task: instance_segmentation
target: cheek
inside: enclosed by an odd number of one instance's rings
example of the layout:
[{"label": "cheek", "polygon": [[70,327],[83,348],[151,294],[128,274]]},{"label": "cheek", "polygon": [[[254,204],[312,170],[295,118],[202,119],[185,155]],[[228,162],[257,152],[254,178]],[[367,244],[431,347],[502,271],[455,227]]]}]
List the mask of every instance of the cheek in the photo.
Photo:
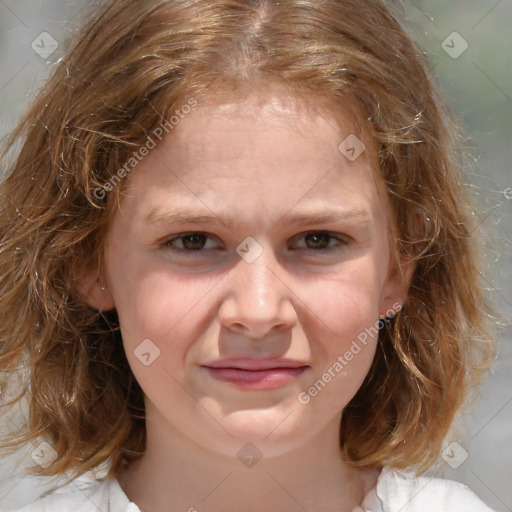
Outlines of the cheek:
[{"label": "cheek", "polygon": [[342,272],[331,278],[309,287],[308,305],[310,321],[304,325],[307,338],[318,342],[311,344],[313,359],[318,362],[314,377],[311,381],[311,387],[304,391],[312,398],[322,391],[322,402],[329,402],[332,409],[342,409],[357,391],[367,374],[375,354],[379,329],[379,291],[380,281],[377,267],[370,258],[363,258],[345,266]]},{"label": "cheek", "polygon": [[372,258],[366,256],[348,263],[338,272],[306,287],[307,304],[317,316],[323,326],[334,339],[338,339],[341,344],[340,348],[362,329],[375,322],[379,314],[379,301],[381,284],[378,270]]},{"label": "cheek", "polygon": [[[164,398],[170,394],[182,393],[176,381],[185,382],[186,378],[184,374],[191,347],[211,323],[210,311],[207,307],[209,291],[220,278],[191,279],[184,274],[179,275],[160,272],[154,269],[131,274],[130,279],[121,280],[115,290],[116,304],[125,352],[131,368],[138,382],[148,396]],[[115,272],[118,277],[123,275],[123,268],[119,267]],[[145,265],[143,269],[151,269],[151,265]]]},{"label": "cheek", "polygon": [[[175,350],[179,350],[193,334],[192,330],[199,330],[202,323],[206,321],[204,307],[208,298],[208,292],[218,280],[211,277],[203,279],[192,278],[184,274],[171,274],[167,272],[160,272],[149,265],[140,265],[141,271],[122,283],[115,289],[116,307],[122,328],[127,334],[126,339],[131,344],[146,338],[152,339],[158,346],[163,347],[172,344]],[[122,273],[122,268],[117,270]]]},{"label": "cheek", "polygon": [[181,272],[170,272],[168,262],[159,262],[151,255],[142,255],[136,251],[126,252],[126,258],[116,260],[112,258],[108,270],[120,325],[124,348],[129,363],[136,378],[146,392],[155,393],[173,388],[176,384],[171,375],[183,381],[185,377],[183,373],[191,354],[190,347],[201,337],[211,324],[215,309],[211,303],[215,288],[222,278],[222,274],[213,275],[205,273],[202,277]]}]

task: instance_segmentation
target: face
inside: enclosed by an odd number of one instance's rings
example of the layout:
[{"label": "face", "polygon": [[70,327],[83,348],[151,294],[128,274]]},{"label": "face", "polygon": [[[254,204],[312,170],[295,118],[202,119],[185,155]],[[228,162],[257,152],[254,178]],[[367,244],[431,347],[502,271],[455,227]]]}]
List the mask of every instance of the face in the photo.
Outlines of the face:
[{"label": "face", "polygon": [[184,117],[169,135],[138,164],[129,178],[129,185],[111,226],[106,243],[106,291],[95,284],[89,293],[98,307],[117,309],[124,346],[131,367],[146,396],[147,424],[164,431],[181,435],[220,453],[232,456],[249,440],[267,455],[280,454],[299,446],[329,425],[339,428],[340,414],[366,377],[376,349],[375,324],[398,302],[403,302],[402,291],[391,270],[386,203],[378,191],[366,148],[355,160],[353,152],[341,152],[337,146],[356,130],[346,116],[336,121],[329,111],[277,94],[219,106],[203,104]]}]

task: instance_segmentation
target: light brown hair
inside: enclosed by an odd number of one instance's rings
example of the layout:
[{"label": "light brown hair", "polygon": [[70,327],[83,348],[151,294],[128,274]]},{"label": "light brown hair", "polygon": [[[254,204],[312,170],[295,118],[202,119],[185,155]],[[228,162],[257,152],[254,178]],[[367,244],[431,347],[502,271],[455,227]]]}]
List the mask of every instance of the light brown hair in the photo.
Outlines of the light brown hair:
[{"label": "light brown hair", "polygon": [[258,83],[279,83],[313,103],[316,97],[327,96],[334,105],[356,106],[360,124],[374,139],[380,177],[393,210],[391,244],[398,255],[415,260],[416,266],[405,307],[381,329],[374,363],[362,387],[344,410],[340,438],[346,459],[355,465],[426,469],[434,460],[456,413],[466,397],[471,376],[479,377],[493,356],[492,336],[480,279],[476,226],[458,170],[455,132],[429,79],[423,56],[381,0],[281,0],[111,0],[93,14],[5,145],[19,148],[14,158],[2,157],[7,177],[1,186],[0,239],[0,370],[11,372],[23,365],[31,371],[15,401],[25,395],[30,419],[25,429],[3,442],[6,449],[44,435],[59,455],[47,469],[35,467],[40,474],[57,475],[73,469],[77,475],[110,458],[114,474],[123,458],[131,461],[143,454],[145,443],[143,395],[125,359],[115,311],[99,312],[87,306],[76,284],[81,269],[94,265],[102,272],[104,239],[127,180],[100,199],[94,191],[103,187],[168,116],[188,99],[240,93]]}]

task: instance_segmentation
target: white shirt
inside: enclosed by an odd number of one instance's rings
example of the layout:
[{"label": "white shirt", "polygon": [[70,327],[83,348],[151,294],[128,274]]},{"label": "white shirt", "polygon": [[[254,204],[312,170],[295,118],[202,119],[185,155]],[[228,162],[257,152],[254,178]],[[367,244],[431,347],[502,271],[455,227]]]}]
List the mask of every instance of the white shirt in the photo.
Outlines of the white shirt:
[{"label": "white shirt", "polygon": [[[381,472],[374,488],[367,493],[360,507],[356,507],[352,512],[495,512],[485,504],[466,486],[458,482],[422,476],[416,478],[409,474],[396,472],[385,467]],[[141,512],[137,505],[130,501],[115,478],[105,479],[98,479],[90,472],[77,478],[70,483],[37,500],[33,503],[14,512]],[[189,510],[194,510],[193,503]]]}]

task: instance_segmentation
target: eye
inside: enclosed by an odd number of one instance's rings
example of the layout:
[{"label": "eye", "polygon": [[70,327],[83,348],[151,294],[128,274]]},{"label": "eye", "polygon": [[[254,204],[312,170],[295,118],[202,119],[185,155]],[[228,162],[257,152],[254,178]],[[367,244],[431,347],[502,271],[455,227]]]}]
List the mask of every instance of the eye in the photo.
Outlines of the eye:
[{"label": "eye", "polygon": [[[311,250],[315,252],[321,252],[328,253],[339,250],[348,244],[348,242],[345,238],[329,232],[312,232],[300,236],[302,241],[303,238],[306,242],[307,247],[299,247],[302,249]],[[337,242],[334,246],[328,247],[331,241]]]},{"label": "eye", "polygon": [[[208,246],[208,241],[213,241],[212,237],[205,233],[199,232],[190,232],[181,234],[165,241],[160,246],[176,254],[180,254],[188,256],[199,256],[205,253],[205,249],[219,249],[215,244]],[[349,243],[342,235],[319,231],[302,234],[297,240],[305,240],[306,246],[294,245],[300,250],[304,250],[322,254],[338,251],[344,248]]]},{"label": "eye", "polygon": [[212,240],[208,235],[198,232],[193,232],[191,233],[182,234],[166,241],[162,245],[162,247],[169,248],[177,252],[200,252],[205,246],[208,239]]}]

